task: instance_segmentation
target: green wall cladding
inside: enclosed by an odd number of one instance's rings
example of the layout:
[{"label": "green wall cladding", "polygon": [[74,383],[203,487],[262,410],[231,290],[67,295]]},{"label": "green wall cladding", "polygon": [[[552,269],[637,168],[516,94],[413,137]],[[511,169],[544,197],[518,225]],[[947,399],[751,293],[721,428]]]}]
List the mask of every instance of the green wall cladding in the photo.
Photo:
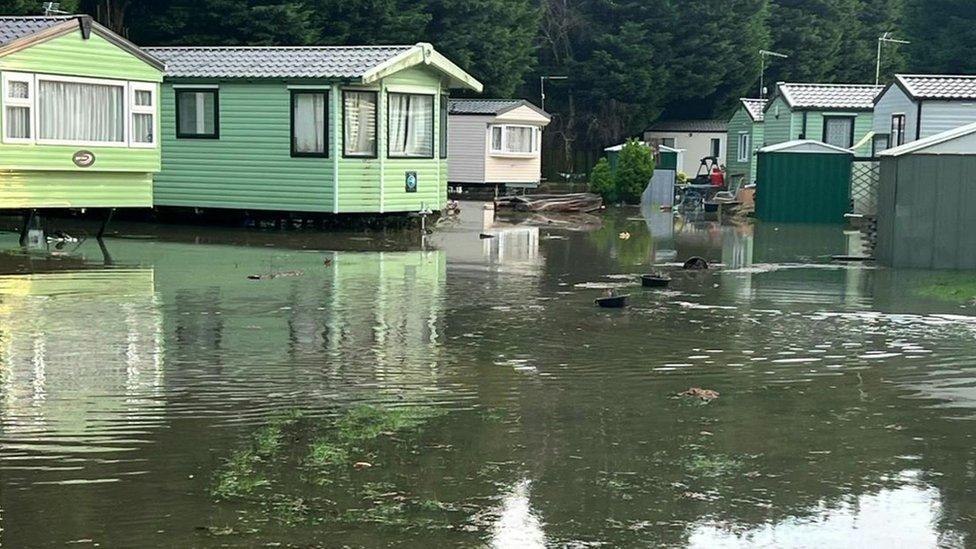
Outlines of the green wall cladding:
[{"label": "green wall cladding", "polygon": [[[152,173],[160,170],[160,148],[103,147],[79,145],[7,144],[0,141],[0,208],[152,207]],[[150,82],[161,82],[163,73],[94,33],[85,41],[78,30],[10,54],[0,58],[0,72],[10,71]],[[81,169],[72,162],[73,154],[80,150],[86,150],[95,154],[95,165]],[[4,122],[0,108],[0,128]]]},{"label": "green wall cladding", "polygon": [[761,137],[757,142],[755,127],[761,127],[761,124],[755,124],[745,108],[740,106],[730,120],[728,127],[727,154],[727,172],[732,177],[745,177],[747,183],[754,181],[751,175],[754,155],[750,149],[749,159],[745,162],[738,161],[739,153],[739,136],[744,132],[750,136],[750,147],[753,151],[757,146],[761,146]]},{"label": "green wall cladding", "polygon": [[40,43],[0,58],[0,70],[20,71],[127,80],[162,82],[162,73],[140,59],[121,49],[94,33],[86,40],[82,38],[80,30]]},{"label": "green wall cladding", "polygon": [[[377,158],[342,158],[341,85],[334,82],[269,80],[261,81],[210,81],[195,84],[219,85],[220,139],[176,139],[175,134],[175,99],[174,82],[165,82],[162,95],[162,129],[163,153],[162,172],[156,177],[155,199],[156,205],[238,209],[346,213],[410,212],[426,208],[441,210],[447,202],[447,161],[439,158],[439,118],[436,113],[444,89],[438,77],[429,70],[414,68],[392,75],[373,88],[381,93],[378,115]],[[387,105],[386,94],[390,91],[435,94],[434,141],[435,159],[387,158]],[[319,86],[329,89],[329,158],[291,158],[290,86]],[[416,172],[418,179],[417,193],[405,192],[406,172]]]},{"label": "green wall cladding", "polygon": [[784,153],[759,153],[758,158],[758,176],[756,196],[756,216],[763,221],[775,222],[843,223],[845,214],[850,210],[850,186],[853,158],[850,154]]},{"label": "green wall cladding", "polygon": [[[799,139],[803,133],[804,125],[803,121],[804,111],[791,112],[781,97],[777,97],[766,112],[765,120],[763,124],[764,128],[763,142],[768,146]],[[806,138],[821,142],[823,135],[824,117],[833,116],[855,115],[854,144],[860,143],[867,135],[873,131],[873,112],[852,112],[848,113],[832,112],[806,111]],[[872,152],[872,142],[868,138],[861,146],[856,148],[855,152],[857,157],[869,157]],[[775,114],[778,107],[780,115],[778,119]],[[730,140],[732,135],[730,131]]]},{"label": "green wall cladding", "polygon": [[101,172],[14,171],[0,173],[0,209],[39,208],[146,208],[152,206],[152,173]]}]

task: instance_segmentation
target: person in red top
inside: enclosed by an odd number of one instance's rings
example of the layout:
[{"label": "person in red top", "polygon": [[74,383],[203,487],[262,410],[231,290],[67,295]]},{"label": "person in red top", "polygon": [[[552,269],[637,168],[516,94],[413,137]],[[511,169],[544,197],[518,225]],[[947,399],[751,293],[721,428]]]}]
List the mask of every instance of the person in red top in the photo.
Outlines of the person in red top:
[{"label": "person in red top", "polygon": [[725,181],[724,174],[721,168],[717,165],[712,168],[710,176],[710,180],[713,187],[725,187]]}]

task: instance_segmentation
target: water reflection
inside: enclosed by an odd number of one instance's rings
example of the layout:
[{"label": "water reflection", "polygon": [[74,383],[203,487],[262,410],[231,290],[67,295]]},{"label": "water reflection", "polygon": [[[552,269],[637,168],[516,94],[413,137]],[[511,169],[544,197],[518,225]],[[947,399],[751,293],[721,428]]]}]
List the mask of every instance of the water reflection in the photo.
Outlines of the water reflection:
[{"label": "water reflection", "polygon": [[[4,547],[51,545],[86,539],[108,546],[405,546],[829,546],[849,544],[961,545],[972,539],[973,427],[974,306],[954,297],[974,280],[833,263],[832,254],[855,254],[859,236],[835,228],[716,223],[633,209],[610,210],[593,221],[513,215],[487,218],[481,205],[464,204],[461,220],[445,220],[422,250],[397,248],[398,237],[347,235],[321,242],[316,235],[256,232],[234,234],[161,227],[156,240],[108,240],[120,269],[104,269],[99,250],[90,243],[64,259],[0,258],[0,272],[41,272],[0,277],[0,514]],[[633,294],[629,309],[598,311],[591,300],[609,283]],[[656,268],[675,275],[668,291],[642,291],[633,275]],[[234,487],[237,473],[251,484],[250,496],[229,501],[211,496],[219,479]],[[706,257],[716,269],[684,274],[675,263],[692,255]],[[380,411],[375,432],[350,422],[362,405]],[[693,386],[717,390],[722,396],[708,403],[676,396]],[[309,475],[308,455],[328,463],[327,475]],[[427,410],[429,420],[411,420],[406,410]],[[74,500],[70,520],[51,520]]]},{"label": "water reflection", "polygon": [[[803,517],[792,517],[777,523],[745,528],[732,524],[725,524],[703,521],[693,527],[688,543],[688,547],[713,548],[736,547],[799,547],[814,546],[842,548],[878,547],[961,547],[965,546],[965,537],[954,531],[939,532],[936,527],[942,516],[941,493],[931,486],[908,485],[859,496],[838,505],[821,502]],[[912,476],[914,472],[908,471],[903,476]]]},{"label": "water reflection", "polygon": [[21,451],[66,452],[98,452],[117,451],[138,443],[148,428],[161,423],[164,404],[160,398],[163,382],[162,321],[156,300],[153,269],[130,269],[122,270],[86,271],[0,277],[0,431],[7,456]]}]

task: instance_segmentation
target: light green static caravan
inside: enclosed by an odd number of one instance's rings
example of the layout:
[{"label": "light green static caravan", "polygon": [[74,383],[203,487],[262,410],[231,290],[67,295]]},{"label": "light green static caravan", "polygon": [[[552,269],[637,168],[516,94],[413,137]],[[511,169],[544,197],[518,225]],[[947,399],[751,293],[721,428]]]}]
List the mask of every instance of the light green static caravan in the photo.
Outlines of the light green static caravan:
[{"label": "light green static caravan", "polygon": [[481,91],[481,84],[425,43],[409,46],[317,47],[215,47],[147,48],[168,64],[162,99],[163,164],[154,186],[156,206],[329,213],[385,213],[443,209],[447,202],[446,117],[449,89],[458,88]]},{"label": "light green static caravan", "polygon": [[152,207],[152,174],[160,168],[158,100],[163,64],[85,16],[57,17],[0,17],[0,72],[3,104],[0,114],[0,209],[85,208]]},{"label": "light green static caravan", "polygon": [[763,146],[764,132],[763,115],[766,102],[764,99],[755,99],[741,98],[739,106],[728,123],[728,146],[727,171],[731,181],[741,181],[745,184],[750,184],[756,181],[757,172],[756,151]]},{"label": "light green static caravan", "polygon": [[857,157],[873,157],[873,118],[874,100],[882,90],[883,86],[842,84],[807,84],[779,83],[773,96],[765,107],[764,120],[764,144],[769,146],[796,140],[816,140],[835,146],[854,150]]}]

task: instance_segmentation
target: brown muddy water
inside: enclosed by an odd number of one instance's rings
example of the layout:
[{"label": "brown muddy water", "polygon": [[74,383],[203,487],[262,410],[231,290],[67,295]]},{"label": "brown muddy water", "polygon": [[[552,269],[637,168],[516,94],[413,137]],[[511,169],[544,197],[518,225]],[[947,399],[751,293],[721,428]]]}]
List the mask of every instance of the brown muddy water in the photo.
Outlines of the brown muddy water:
[{"label": "brown muddy water", "polygon": [[[894,272],[865,265],[832,265],[830,254],[859,254],[859,237],[834,227],[746,225],[688,222],[632,209],[580,220],[517,219],[484,227],[480,205],[467,203],[460,222],[442,224],[422,251],[411,234],[331,234],[116,224],[122,236],[105,240],[114,264],[106,266],[97,243],[90,240],[45,252],[18,253],[15,234],[0,234],[0,355],[0,547],[543,547],[635,546],[920,547],[972,545],[976,528],[976,307],[976,275]],[[635,284],[635,275],[659,269],[671,272],[675,281],[667,291],[645,291]],[[632,295],[629,309],[597,310],[592,301],[612,286]],[[678,272],[675,263],[695,254],[722,265],[700,275]],[[708,402],[675,396],[694,386],[718,391],[720,397]]]}]

